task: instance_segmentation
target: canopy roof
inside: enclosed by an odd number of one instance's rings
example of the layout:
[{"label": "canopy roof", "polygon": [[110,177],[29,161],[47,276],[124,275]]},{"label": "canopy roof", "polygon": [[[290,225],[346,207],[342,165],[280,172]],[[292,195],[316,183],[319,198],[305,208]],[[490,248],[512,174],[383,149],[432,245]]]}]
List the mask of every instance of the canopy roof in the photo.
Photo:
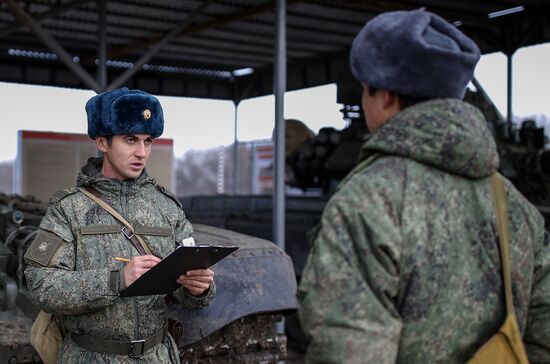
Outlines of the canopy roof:
[{"label": "canopy roof", "polygon": [[[0,10],[0,81],[103,90],[108,85],[143,89],[153,94],[239,100],[272,93],[275,23],[274,0],[128,0],[117,1],[55,0],[33,0],[22,2],[3,0]],[[325,0],[287,0],[287,91],[337,82],[350,76],[347,64],[349,48],[355,35],[365,23],[380,12],[423,7],[446,18],[475,40],[484,53],[500,51],[510,55],[520,47],[550,41],[550,2],[543,0],[492,0],[488,1],[466,0],[389,1]],[[106,80],[98,76],[98,59],[106,59]],[[101,4],[106,5],[105,16],[101,16]],[[137,64],[136,71],[129,70]]]}]

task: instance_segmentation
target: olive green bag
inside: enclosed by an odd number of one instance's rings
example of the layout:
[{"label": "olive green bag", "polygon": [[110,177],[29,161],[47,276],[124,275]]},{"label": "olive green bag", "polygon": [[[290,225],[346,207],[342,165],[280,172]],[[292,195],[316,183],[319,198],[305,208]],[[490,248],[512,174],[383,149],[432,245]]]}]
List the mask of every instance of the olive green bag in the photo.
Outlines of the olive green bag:
[{"label": "olive green bag", "polygon": [[508,225],[508,216],[504,186],[500,177],[496,174],[490,177],[494,204],[497,212],[497,223],[500,240],[500,246],[507,316],[504,323],[496,334],[489,339],[476,353],[473,358],[468,361],[467,364],[490,364],[494,363],[503,364],[529,364],[528,360],[519,329],[514,311],[512,292],[510,264]]}]

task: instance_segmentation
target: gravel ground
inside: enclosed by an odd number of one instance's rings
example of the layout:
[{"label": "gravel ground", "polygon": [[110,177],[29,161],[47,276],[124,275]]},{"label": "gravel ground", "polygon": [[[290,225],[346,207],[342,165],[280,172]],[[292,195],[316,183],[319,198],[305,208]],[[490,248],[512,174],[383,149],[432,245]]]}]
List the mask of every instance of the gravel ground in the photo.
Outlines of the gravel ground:
[{"label": "gravel ground", "polygon": [[23,312],[18,308],[14,311],[4,311],[0,317],[0,345],[8,347],[15,343],[19,345],[25,345],[30,343],[30,331],[33,321],[22,313]]}]

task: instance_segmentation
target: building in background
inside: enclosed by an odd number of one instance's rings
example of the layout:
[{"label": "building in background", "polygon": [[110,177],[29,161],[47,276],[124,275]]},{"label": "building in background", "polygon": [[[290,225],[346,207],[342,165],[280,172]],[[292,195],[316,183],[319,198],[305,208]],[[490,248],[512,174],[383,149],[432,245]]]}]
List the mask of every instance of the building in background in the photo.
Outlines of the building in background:
[{"label": "building in background", "polygon": [[[75,185],[78,173],[89,157],[97,155],[97,149],[94,141],[84,134],[61,133],[30,131],[18,131],[18,151],[14,169],[13,188],[14,192],[21,195],[32,195],[45,203],[53,193],[69,186]],[[153,177],[162,185],[171,190],[174,188],[173,143],[172,139],[156,138],[147,167],[148,174]]]}]

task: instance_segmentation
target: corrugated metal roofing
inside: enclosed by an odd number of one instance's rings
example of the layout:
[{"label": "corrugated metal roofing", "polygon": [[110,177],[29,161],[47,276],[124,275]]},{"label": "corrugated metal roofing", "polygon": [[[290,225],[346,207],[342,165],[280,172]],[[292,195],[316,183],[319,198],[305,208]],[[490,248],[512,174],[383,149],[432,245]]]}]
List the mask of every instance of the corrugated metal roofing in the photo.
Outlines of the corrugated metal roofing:
[{"label": "corrugated metal roofing", "polygon": [[[275,21],[274,1],[258,0],[218,0],[214,1],[180,0],[123,0],[106,2],[108,81],[114,80],[168,33],[179,27],[178,35],[150,59],[126,84],[157,94],[232,99],[239,99],[272,93]],[[513,1],[435,0],[422,1],[404,0],[397,1],[315,0],[305,1],[287,0],[287,21],[288,90],[335,82],[347,76],[347,57],[352,40],[363,24],[380,12],[423,7],[440,15],[453,22],[476,41],[484,53],[499,51],[511,54],[519,47],[550,41],[550,1],[534,0]],[[43,32],[51,36],[95,79],[98,54],[98,1],[70,0],[33,0],[22,2],[3,0],[0,10],[0,80],[5,81],[87,88],[35,34],[17,20],[10,5],[17,4],[39,24]],[[520,11],[492,18],[488,14],[519,7]],[[252,67],[253,74],[237,77],[231,72]],[[195,11],[201,6],[205,8],[199,12]]]}]

